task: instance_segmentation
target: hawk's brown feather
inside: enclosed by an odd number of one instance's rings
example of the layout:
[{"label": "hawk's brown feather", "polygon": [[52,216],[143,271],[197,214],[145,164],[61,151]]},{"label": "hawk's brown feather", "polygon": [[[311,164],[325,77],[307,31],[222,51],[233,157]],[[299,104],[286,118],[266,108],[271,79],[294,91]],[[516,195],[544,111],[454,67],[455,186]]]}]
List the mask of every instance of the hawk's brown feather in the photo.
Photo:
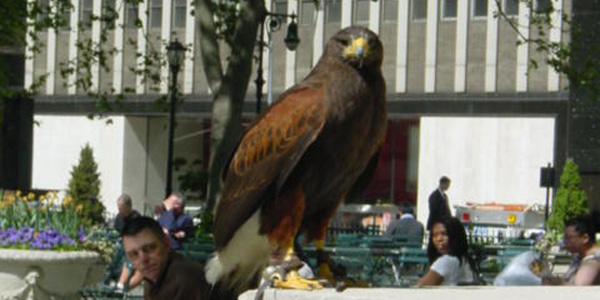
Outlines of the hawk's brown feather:
[{"label": "hawk's brown feather", "polygon": [[224,246],[234,233],[237,228],[248,218],[265,197],[261,194],[275,182],[279,189],[306,149],[316,137],[324,124],[326,112],[323,102],[323,88],[316,86],[305,86],[288,92],[281,100],[271,107],[265,115],[249,128],[243,136],[231,161],[229,169],[225,179],[225,187],[215,220],[215,243],[218,248]]}]

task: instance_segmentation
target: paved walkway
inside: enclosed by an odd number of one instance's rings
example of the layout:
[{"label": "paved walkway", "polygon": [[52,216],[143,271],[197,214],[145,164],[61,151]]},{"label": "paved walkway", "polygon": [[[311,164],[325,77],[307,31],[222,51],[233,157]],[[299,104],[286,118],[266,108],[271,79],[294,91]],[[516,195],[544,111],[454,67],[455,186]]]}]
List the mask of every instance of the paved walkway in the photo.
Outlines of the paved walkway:
[{"label": "paved walkway", "polygon": [[[518,287],[499,287],[488,286],[484,287],[446,287],[424,288],[400,288],[396,289],[384,288],[360,289],[348,289],[340,293],[331,288],[318,291],[295,291],[270,289],[265,292],[263,300],[334,300],[338,299],[351,300],[374,300],[397,299],[424,300],[434,300],[438,299],[449,300],[467,300],[471,299],[482,300],[561,300],[565,299],[569,300],[598,299],[600,295],[600,287],[558,287],[550,286]],[[254,300],[255,291],[248,291],[240,296],[239,300]]]}]

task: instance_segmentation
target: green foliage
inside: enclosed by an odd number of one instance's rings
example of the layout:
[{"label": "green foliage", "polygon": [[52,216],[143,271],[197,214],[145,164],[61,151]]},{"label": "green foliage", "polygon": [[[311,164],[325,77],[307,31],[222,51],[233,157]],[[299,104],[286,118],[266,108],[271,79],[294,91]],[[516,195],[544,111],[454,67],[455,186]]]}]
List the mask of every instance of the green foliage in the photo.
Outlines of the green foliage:
[{"label": "green foliage", "polygon": [[[597,100],[600,95],[600,62],[596,54],[600,49],[597,43],[589,43],[585,41],[595,39],[586,37],[590,32],[586,26],[568,16],[561,7],[554,7],[552,3],[543,9],[538,9],[535,0],[518,0],[526,5],[527,9],[533,13],[529,14],[530,28],[535,30],[534,34],[524,36],[524,28],[520,27],[518,19],[507,15],[503,9],[503,0],[494,0],[499,10],[494,16],[505,21],[519,36],[517,45],[526,44],[533,46],[536,51],[545,54],[545,62],[551,68],[567,77],[571,88],[578,88],[587,92],[590,100]],[[571,39],[554,42],[548,37],[552,29],[560,30],[561,34],[571,34]],[[530,70],[537,69],[539,65],[538,61],[530,58],[529,65]],[[553,16],[560,19],[561,27],[556,27]]]},{"label": "green foliage", "polygon": [[178,157],[174,159],[173,164],[174,170],[180,173],[178,176],[179,190],[185,194],[187,200],[195,201],[205,199],[208,181],[208,173],[204,168],[204,166],[201,160],[197,159],[188,164],[187,159]]},{"label": "green foliage", "polygon": [[68,185],[67,195],[73,198],[73,202],[76,207],[81,205],[81,212],[83,215],[84,223],[88,225],[100,223],[104,222],[103,215],[105,208],[99,198],[100,184],[100,175],[97,170],[97,165],[94,160],[92,148],[87,144],[81,151],[78,165],[74,166],[71,172],[71,178]]},{"label": "green foliage", "polygon": [[119,234],[114,228],[110,227],[106,227],[94,226],[89,231],[87,236],[81,245],[83,249],[97,252],[101,255],[102,259],[105,264],[109,264],[112,260],[117,247],[119,238]]},{"label": "green foliage", "polygon": [[587,194],[580,188],[581,180],[578,171],[578,166],[572,159],[568,159],[564,166],[560,181],[560,186],[555,196],[551,215],[547,225],[550,230],[554,230],[560,233],[564,232],[564,221],[574,217],[588,213]]}]

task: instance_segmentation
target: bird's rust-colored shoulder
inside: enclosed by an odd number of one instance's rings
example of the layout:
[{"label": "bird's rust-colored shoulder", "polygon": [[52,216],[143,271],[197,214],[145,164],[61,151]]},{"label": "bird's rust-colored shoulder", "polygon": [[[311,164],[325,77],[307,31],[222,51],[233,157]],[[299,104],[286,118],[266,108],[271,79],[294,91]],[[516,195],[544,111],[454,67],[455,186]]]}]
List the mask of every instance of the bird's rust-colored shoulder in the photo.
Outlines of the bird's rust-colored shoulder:
[{"label": "bird's rust-colored shoulder", "polygon": [[[226,175],[221,199],[215,217],[214,232],[214,239],[217,249],[224,247],[233,236],[235,232],[270,196],[274,198],[307,149],[318,136],[325,122],[326,108],[323,101],[324,93],[323,89],[319,87],[297,87],[283,95],[281,100],[270,107],[266,113],[247,130],[234,153]],[[273,189],[269,193],[266,189]]]},{"label": "bird's rust-colored shoulder", "polygon": [[265,163],[281,163],[276,160],[290,151],[295,152],[304,146],[304,143],[310,143],[321,127],[325,118],[325,109],[322,102],[323,94],[323,88],[315,89],[306,87],[287,94],[284,98],[271,107],[267,113],[246,132],[237,149],[231,163],[231,167],[236,176],[242,176],[247,172]]}]

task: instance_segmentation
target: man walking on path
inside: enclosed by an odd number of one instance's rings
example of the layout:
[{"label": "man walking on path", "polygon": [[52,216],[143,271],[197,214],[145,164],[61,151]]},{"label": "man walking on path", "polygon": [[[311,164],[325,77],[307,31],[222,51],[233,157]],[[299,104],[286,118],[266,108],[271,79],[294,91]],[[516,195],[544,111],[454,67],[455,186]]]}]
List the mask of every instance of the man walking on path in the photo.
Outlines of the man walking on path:
[{"label": "man walking on path", "polygon": [[437,189],[433,191],[429,197],[429,217],[427,223],[427,230],[430,231],[434,221],[439,219],[444,216],[452,216],[450,209],[448,197],[446,192],[450,186],[450,180],[447,176],[442,176],[439,181],[439,185]]}]

